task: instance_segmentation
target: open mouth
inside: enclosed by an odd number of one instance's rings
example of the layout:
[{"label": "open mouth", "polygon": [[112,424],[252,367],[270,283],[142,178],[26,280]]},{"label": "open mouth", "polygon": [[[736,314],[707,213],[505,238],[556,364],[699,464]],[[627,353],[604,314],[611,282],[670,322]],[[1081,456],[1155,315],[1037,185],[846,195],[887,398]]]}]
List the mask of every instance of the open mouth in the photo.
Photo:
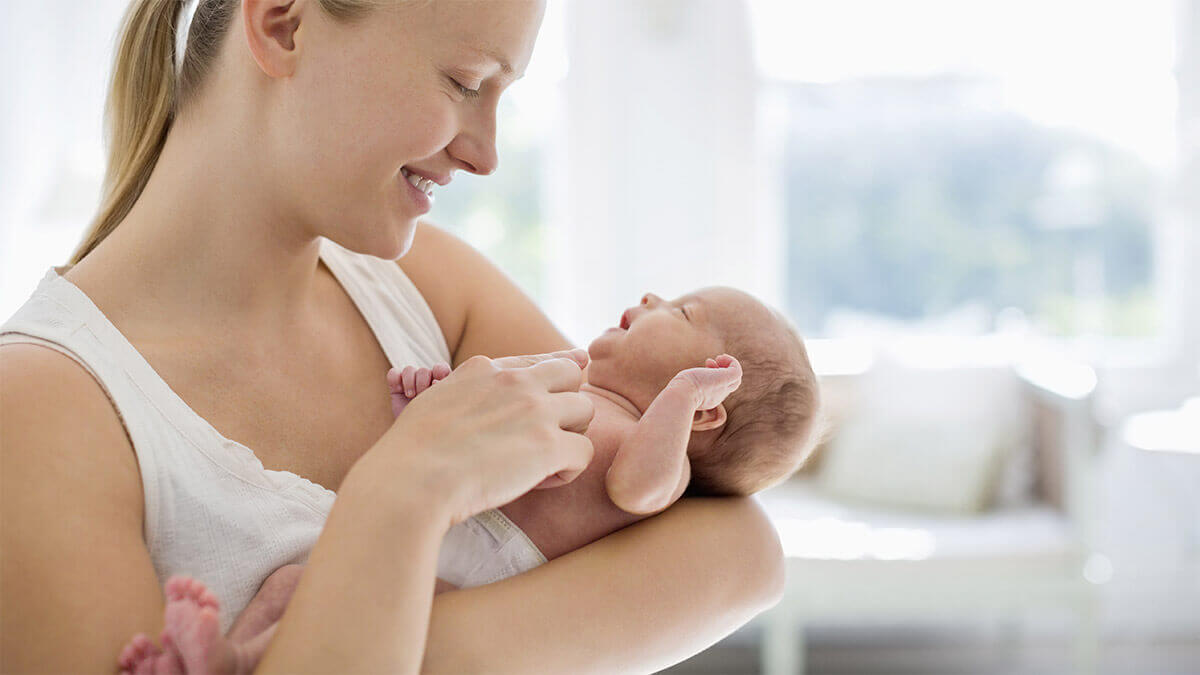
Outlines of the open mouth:
[{"label": "open mouth", "polygon": [[627,310],[622,314],[619,325],[621,329],[628,330],[630,325],[629,316],[629,311]]}]

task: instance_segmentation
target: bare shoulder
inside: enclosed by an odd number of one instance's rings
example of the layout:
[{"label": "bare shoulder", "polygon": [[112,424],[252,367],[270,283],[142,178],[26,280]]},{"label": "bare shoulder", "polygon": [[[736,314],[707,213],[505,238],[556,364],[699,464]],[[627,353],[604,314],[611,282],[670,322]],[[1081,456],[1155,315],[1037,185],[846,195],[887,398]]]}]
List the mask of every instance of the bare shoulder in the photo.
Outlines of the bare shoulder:
[{"label": "bare shoulder", "polygon": [[157,630],[160,625],[162,602],[151,560],[142,536],[142,491],[136,458],[117,413],[97,381],[74,360],[51,349],[31,344],[11,344],[0,347],[0,510],[0,585],[6,589],[0,602],[0,672],[109,670],[122,644],[136,632]]},{"label": "bare shoulder", "polygon": [[428,222],[420,222],[410,251],[397,261],[425,298],[441,327],[452,355],[452,365],[456,366],[474,355],[482,354],[491,357],[551,352],[572,347],[569,341],[510,277],[481,253],[459,238]]},{"label": "bare shoulder", "polygon": [[411,248],[397,263],[421,293],[430,307],[441,329],[452,354],[454,354],[463,334],[472,293],[465,283],[471,281],[468,271],[482,263],[487,264],[486,258],[464,241],[427,221],[420,221]]}]

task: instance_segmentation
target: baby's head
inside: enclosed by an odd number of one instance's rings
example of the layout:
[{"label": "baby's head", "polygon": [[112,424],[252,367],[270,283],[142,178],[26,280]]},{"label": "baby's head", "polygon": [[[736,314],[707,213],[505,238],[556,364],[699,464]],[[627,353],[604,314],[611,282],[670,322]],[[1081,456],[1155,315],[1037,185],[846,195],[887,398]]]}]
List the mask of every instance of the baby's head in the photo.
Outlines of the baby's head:
[{"label": "baby's head", "polygon": [[785,318],[744,292],[722,286],[698,290],[669,302],[648,293],[639,305],[624,311],[618,327],[610,328],[590,344],[589,384],[623,395],[643,413],[676,374],[685,369],[705,366],[705,360],[726,352],[739,360],[743,370],[742,384],[715,410],[697,412],[688,451],[692,472],[688,495],[747,495],[777,483],[793,473],[809,455],[814,444],[820,392],[802,340]]}]

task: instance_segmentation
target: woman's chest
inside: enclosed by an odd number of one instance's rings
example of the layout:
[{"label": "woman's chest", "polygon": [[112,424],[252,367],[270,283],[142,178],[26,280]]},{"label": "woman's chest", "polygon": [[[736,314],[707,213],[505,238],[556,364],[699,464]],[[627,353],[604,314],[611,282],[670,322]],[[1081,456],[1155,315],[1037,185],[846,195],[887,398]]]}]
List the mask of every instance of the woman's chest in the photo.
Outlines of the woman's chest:
[{"label": "woman's chest", "polygon": [[236,344],[211,345],[203,348],[160,350],[145,348],[147,360],[187,405],[222,435],[251,449],[266,469],[289,471],[336,492],[351,465],[383,435],[393,422],[386,373],[390,365],[373,333],[358,314],[310,338],[277,345],[275,349],[258,349]]}]

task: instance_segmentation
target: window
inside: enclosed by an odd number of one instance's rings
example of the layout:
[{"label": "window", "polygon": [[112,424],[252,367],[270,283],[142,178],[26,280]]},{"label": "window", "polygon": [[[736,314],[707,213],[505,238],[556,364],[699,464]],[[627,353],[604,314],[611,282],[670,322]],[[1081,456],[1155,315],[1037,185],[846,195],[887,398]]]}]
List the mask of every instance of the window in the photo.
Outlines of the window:
[{"label": "window", "polygon": [[916,325],[919,332],[980,334],[1017,326],[1047,335],[1152,336],[1161,326],[1155,287],[1155,236],[1174,145],[1173,11],[1169,1],[1112,5],[1060,1],[1052,3],[872,2],[751,2],[768,141],[778,145],[775,170],[782,172],[782,216],[787,238],[786,308],[807,334],[841,338],[885,326]]}]

